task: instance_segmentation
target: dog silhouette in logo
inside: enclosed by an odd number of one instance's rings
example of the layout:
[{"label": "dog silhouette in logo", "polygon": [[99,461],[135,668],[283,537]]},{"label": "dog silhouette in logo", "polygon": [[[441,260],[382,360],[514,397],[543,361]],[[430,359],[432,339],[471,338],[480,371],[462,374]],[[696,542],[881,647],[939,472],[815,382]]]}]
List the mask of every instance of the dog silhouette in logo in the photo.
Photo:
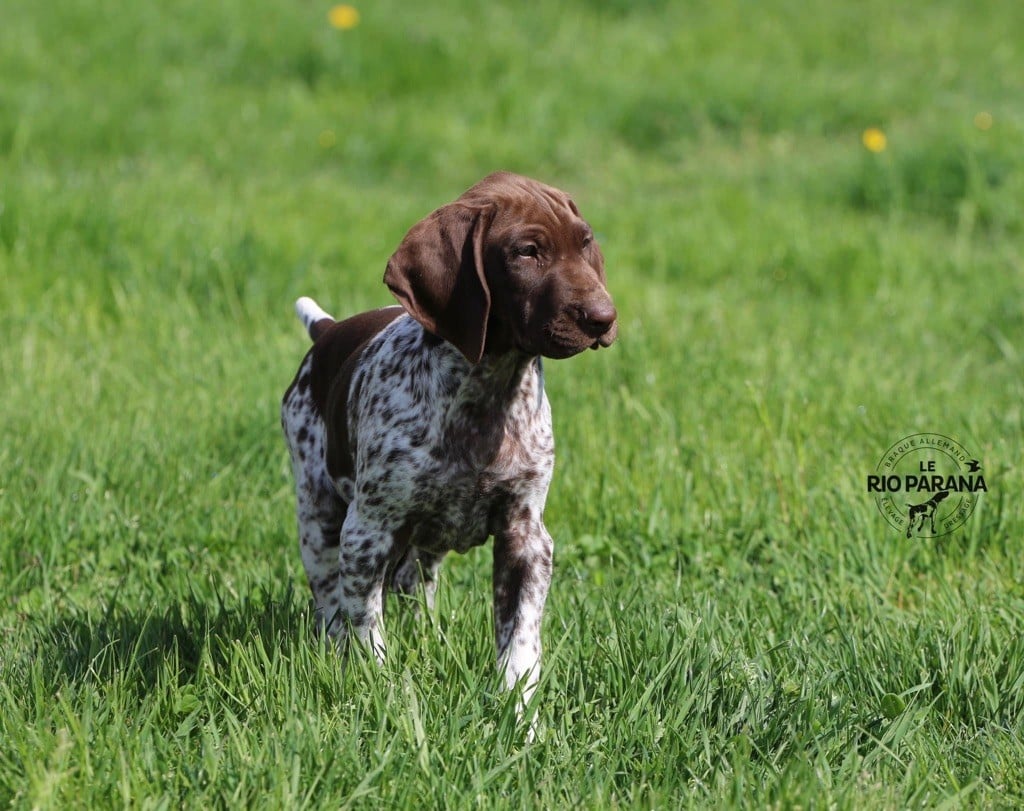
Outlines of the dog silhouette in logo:
[{"label": "dog silhouette in logo", "polygon": [[935,493],[928,501],[915,505],[907,504],[909,511],[908,515],[909,521],[906,537],[911,538],[915,521],[919,519],[917,529],[918,533],[922,530],[926,519],[930,524],[930,531],[934,536],[935,532],[934,517],[939,503],[949,496],[949,491],[944,490]]}]

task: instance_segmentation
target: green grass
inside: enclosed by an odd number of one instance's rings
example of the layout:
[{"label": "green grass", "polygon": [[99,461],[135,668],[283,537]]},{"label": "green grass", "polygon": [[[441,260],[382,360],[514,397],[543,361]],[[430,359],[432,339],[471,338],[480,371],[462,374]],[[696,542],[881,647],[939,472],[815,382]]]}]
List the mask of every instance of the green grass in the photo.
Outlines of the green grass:
[{"label": "green grass", "polygon": [[[297,1],[44,4],[13,0],[0,26],[0,471],[0,806],[17,808],[944,807],[1016,807],[1024,803],[1024,441],[1024,105],[1024,7],[1019,3],[756,3],[364,4],[355,30],[331,30],[325,4]],[[306,345],[290,303],[308,293],[338,315],[391,302],[381,280],[385,261],[411,223],[498,167],[528,173],[571,190],[601,239],[622,322],[616,347],[546,367],[560,453],[546,517],[557,546],[535,741],[527,742],[493,666],[487,549],[446,561],[434,619],[389,611],[390,660],[379,670],[355,654],[347,667],[312,640],[308,596],[296,547],[290,477],[276,407]],[[903,538],[886,525],[863,482],[889,444],[919,430],[950,434],[983,459],[990,490],[964,529],[933,541]],[[870,125],[885,130],[887,149],[869,154],[859,136]]]}]

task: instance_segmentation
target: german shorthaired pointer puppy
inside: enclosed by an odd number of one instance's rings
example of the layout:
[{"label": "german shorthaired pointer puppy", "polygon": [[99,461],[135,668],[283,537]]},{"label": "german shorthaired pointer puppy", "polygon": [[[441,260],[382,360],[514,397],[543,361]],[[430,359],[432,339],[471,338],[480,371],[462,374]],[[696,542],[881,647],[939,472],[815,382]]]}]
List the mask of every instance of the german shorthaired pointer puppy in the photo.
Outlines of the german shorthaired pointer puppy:
[{"label": "german shorthaired pointer puppy", "polygon": [[295,305],[314,343],[283,399],[282,419],[295,474],[301,554],[321,625],[342,646],[350,629],[383,659],[382,608],[384,587],[407,593],[422,588],[428,606],[432,606],[439,565],[447,551],[464,552],[493,536],[494,618],[498,663],[510,688],[522,679],[526,702],[539,674],[541,617],[551,577],[552,541],[542,519],[554,461],[551,418],[540,358],[567,358],[589,348],[608,347],[617,336],[616,311],[607,289],[602,255],[590,228],[567,193],[522,176],[496,172],[414,226],[388,262],[384,281],[401,304],[336,321],[307,297]]}]

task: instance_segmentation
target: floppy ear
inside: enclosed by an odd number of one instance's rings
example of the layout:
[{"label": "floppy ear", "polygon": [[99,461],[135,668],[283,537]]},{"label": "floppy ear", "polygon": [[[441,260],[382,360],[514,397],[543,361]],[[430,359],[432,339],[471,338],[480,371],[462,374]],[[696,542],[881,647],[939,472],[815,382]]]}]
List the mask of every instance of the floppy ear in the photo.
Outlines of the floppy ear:
[{"label": "floppy ear", "polygon": [[491,299],[484,272],[483,248],[486,234],[494,215],[495,206],[473,206],[456,202],[440,208],[412,228],[389,260],[384,279],[385,283],[408,313],[428,331],[450,342],[472,363],[478,363],[483,354]]}]

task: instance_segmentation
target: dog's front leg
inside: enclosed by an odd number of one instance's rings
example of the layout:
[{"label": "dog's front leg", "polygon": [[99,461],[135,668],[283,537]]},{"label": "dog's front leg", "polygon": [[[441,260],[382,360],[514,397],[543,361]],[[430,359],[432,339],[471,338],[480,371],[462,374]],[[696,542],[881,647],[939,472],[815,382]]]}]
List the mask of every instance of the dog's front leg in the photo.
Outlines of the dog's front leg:
[{"label": "dog's front leg", "polygon": [[523,706],[529,701],[539,677],[541,650],[541,621],[551,578],[553,543],[539,515],[528,514],[495,533],[493,578],[494,598],[494,619],[498,666],[504,674],[506,686],[509,690],[521,682]]},{"label": "dog's front leg", "polygon": [[342,528],[339,552],[339,573],[335,598],[330,602],[338,606],[329,626],[330,633],[342,648],[350,627],[359,640],[370,645],[377,659],[383,663],[385,644],[382,625],[383,589],[387,569],[395,548],[394,538],[391,531],[363,517],[354,502],[349,508]]}]

